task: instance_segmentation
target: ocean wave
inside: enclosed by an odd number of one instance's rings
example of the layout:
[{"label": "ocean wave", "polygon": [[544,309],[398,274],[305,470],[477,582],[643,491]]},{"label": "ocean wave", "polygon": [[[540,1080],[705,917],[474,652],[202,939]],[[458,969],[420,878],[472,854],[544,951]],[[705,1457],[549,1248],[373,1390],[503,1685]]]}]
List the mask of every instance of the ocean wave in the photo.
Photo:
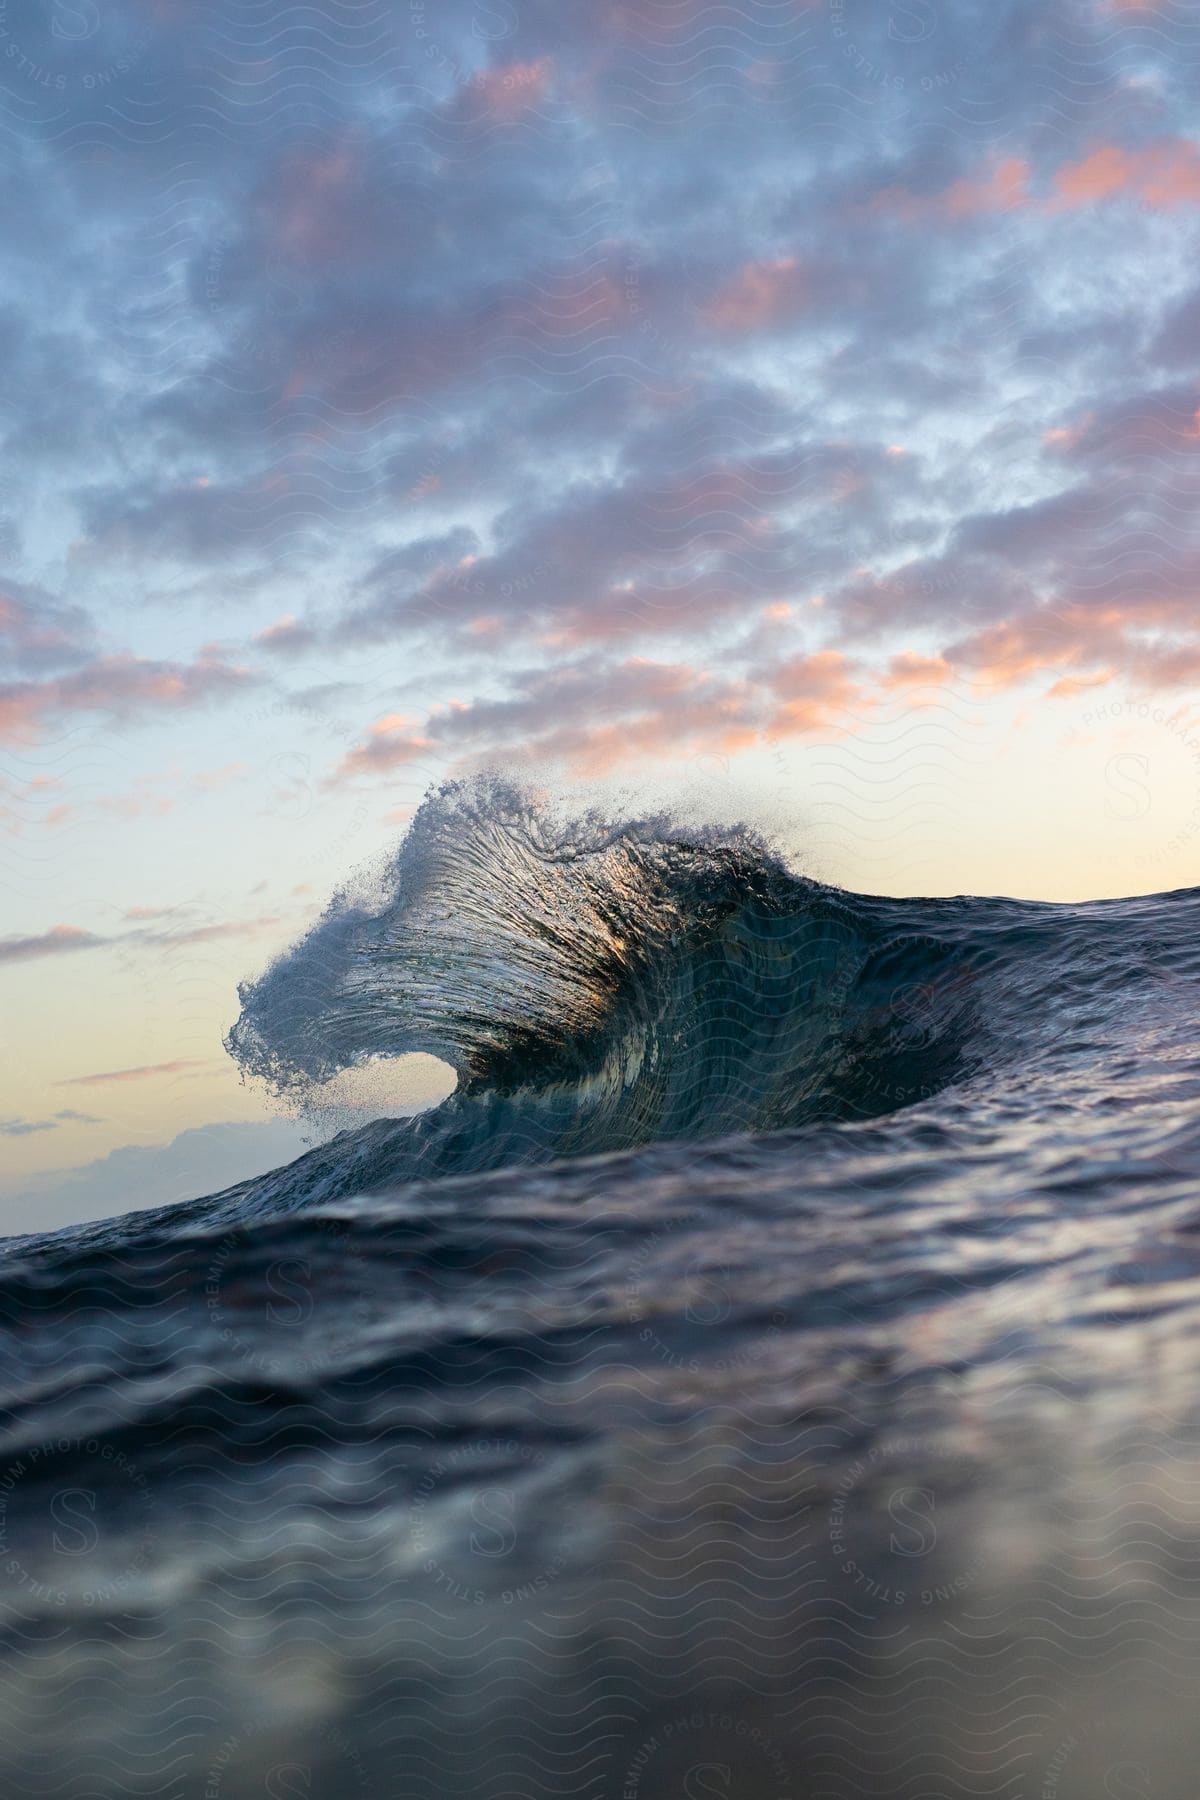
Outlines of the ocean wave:
[{"label": "ocean wave", "polygon": [[[891,902],[846,894],[793,873],[778,852],[750,828],[687,828],[665,817],[614,822],[593,811],[574,818],[495,780],[445,786],[429,798],[370,891],[343,889],[305,939],[240,991],[242,1011],[226,1042],[244,1071],[292,1100],[315,1102],[337,1073],[379,1057],[424,1051],[458,1071],[459,1088],[440,1108],[411,1122],[378,1123],[334,1140],[351,1182],[453,1173],[625,1148],[657,1140],[783,1129],[811,1119],[870,1117],[936,1091],[970,1067],[978,972],[957,902]],[[332,1179],[330,1146],[301,1161],[322,1198],[351,1190]]]},{"label": "ocean wave", "polygon": [[246,990],[232,1043],[249,1073],[300,1097],[367,1057],[429,1048],[459,1069],[459,1091],[415,1120],[377,1119],[224,1194],[8,1244],[0,1258],[0,1766],[6,1791],[252,1798],[273,1792],[434,1796],[725,1792],[910,1798],[915,1780],[955,1793],[1183,1793],[1189,1761],[1198,1544],[1191,1476],[1200,1452],[1200,1096],[1193,1034],[1200,961],[1196,892],[1065,907],[996,899],[883,900],[808,882],[754,833],[563,817],[515,792],[486,782],[436,793],[375,885],[337,896],[312,934]]}]

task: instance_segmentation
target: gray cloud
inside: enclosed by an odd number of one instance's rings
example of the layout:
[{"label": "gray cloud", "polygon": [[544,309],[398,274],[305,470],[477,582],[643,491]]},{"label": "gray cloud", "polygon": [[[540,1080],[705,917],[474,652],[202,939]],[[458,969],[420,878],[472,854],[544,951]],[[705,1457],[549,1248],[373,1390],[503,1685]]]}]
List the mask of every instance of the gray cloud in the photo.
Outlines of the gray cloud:
[{"label": "gray cloud", "polygon": [[53,1131],[68,1123],[93,1125],[104,1122],[97,1116],[72,1109],[63,1109],[56,1112],[52,1118],[44,1120],[29,1120],[18,1117],[0,1121],[0,1136],[20,1137]]},{"label": "gray cloud", "polygon": [[[1102,646],[1129,675],[1187,670],[1186,586],[1194,566],[1189,402],[1200,316],[1187,251],[1195,203],[1177,178],[1200,91],[1200,55],[1095,0],[906,0],[901,8],[677,4],[652,11],[607,0],[442,0],[425,10],[374,6],[280,16],[265,49],[221,12],[141,11],[71,45],[40,29],[0,71],[21,119],[0,289],[14,571],[0,619],[7,660],[0,712],[17,737],[85,713],[122,723],[234,698],[259,679],[290,699],[320,687],[344,696],[352,743],[372,725],[362,665],[427,685],[416,734],[448,757],[465,738],[432,704],[466,689],[473,747],[494,727],[508,744],[540,655],[586,671],[594,695],[631,691],[630,661],[723,670],[752,731],[777,705],[757,660],[763,609],[793,607],[791,655],[886,659],[920,641],[970,658],[999,653],[988,622],[1077,661]],[[582,688],[540,684],[530,730],[575,732]],[[54,534],[26,529],[33,482],[55,497]],[[1110,191],[1086,172],[1106,144],[1116,152]],[[1144,640],[1153,616],[1171,637],[1155,662]],[[29,78],[36,51],[55,78],[49,90]],[[167,614],[177,650],[146,626]]]},{"label": "gray cloud", "polygon": [[80,928],[66,925],[56,925],[45,932],[28,936],[0,939],[0,964],[16,963],[88,949],[102,947],[108,940]]}]

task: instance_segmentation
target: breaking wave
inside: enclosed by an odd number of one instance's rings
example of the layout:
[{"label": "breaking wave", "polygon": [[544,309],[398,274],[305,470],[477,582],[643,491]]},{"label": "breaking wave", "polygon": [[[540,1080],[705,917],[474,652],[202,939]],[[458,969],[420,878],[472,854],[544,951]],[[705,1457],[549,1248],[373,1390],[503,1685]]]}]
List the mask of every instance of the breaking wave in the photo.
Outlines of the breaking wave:
[{"label": "breaking wave", "polygon": [[344,1190],[333,1165],[343,1158],[348,1186],[362,1186],[364,1154],[373,1180],[456,1173],[628,1148],[651,1141],[781,1129],[815,1119],[867,1118],[938,1090],[969,1066],[976,977],[952,930],[956,902],[899,903],[852,896],[796,875],[762,838],[747,828],[688,830],[663,817],[613,824],[594,812],[568,819],[519,791],[491,781],[446,786],[428,799],[369,896],[344,889],[305,939],[240,991],[242,1011],[226,1042],[246,1073],[293,1100],[312,1101],[338,1073],[381,1057],[431,1053],[457,1070],[459,1088],[443,1105],[414,1121],[384,1121],[340,1136],[295,1167],[326,1196]]}]

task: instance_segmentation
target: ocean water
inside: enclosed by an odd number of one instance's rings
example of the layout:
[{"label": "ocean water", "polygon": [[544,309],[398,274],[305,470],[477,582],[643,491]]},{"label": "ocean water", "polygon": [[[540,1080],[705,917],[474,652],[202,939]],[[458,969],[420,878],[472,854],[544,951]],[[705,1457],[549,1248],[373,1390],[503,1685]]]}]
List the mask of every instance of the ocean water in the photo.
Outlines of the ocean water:
[{"label": "ocean water", "polygon": [[0,1258],[1,1794],[201,1800],[579,1796],[591,1800],[927,1800],[1184,1800],[1195,1793],[1200,1642],[1200,893],[1065,906],[978,898],[893,900],[852,895],[799,877],[751,833],[561,818],[495,783],[435,794],[372,890],[339,894],[309,937],[246,989],[228,1045],[249,1073],[293,1099],[370,1057],[423,1049],[455,1066],[458,1091],[428,1114],[349,1129],[283,1169],[202,1200],[8,1244]]}]

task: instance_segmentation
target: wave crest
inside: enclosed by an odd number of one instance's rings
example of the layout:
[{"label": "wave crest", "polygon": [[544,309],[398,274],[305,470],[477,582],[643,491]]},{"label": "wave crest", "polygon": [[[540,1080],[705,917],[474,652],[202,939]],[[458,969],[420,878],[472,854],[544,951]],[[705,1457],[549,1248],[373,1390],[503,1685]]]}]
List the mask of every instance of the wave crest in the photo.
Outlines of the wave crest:
[{"label": "wave crest", "polygon": [[759,837],[745,827],[685,832],[663,816],[613,824],[594,810],[569,819],[510,785],[494,780],[447,784],[425,800],[370,902],[341,890],[311,932],[255,981],[240,986],[241,1014],[225,1042],[245,1072],[292,1096],[371,1056],[423,1050],[452,1064],[467,1089],[579,1072],[601,1058],[619,1012],[643,1008],[661,958],[685,938],[691,943],[767,883],[791,887],[793,880]]}]

